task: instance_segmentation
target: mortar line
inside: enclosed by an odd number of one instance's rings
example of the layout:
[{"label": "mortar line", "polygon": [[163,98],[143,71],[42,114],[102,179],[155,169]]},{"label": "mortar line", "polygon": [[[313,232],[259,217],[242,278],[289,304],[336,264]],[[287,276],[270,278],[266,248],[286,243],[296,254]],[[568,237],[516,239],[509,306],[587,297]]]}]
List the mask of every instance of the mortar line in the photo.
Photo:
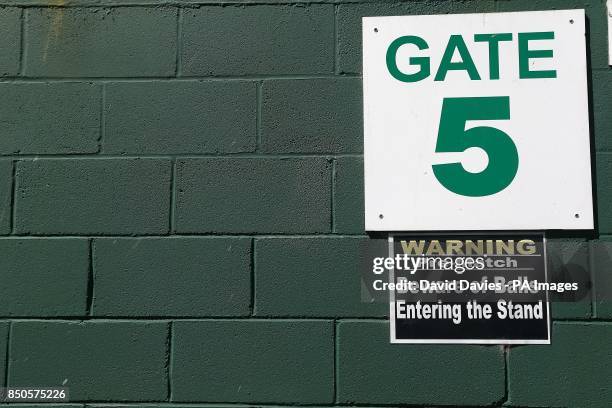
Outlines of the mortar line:
[{"label": "mortar line", "polygon": [[18,160],[13,160],[12,163],[11,187],[10,212],[10,218],[9,223],[10,229],[10,233],[12,236],[15,232],[16,224],[16,211],[15,206],[17,190],[16,183],[16,171]]},{"label": "mortar line", "polygon": [[184,233],[174,234],[170,237],[166,234],[93,234],[89,233],[77,234],[70,233],[62,234],[36,234],[28,233],[27,235],[23,234],[16,234],[12,236],[0,236],[0,240],[11,239],[60,239],[73,238],[77,239],[98,238],[127,239],[150,239],[165,238],[169,239],[178,238],[191,238],[214,239],[219,238],[223,239],[232,238],[253,238],[276,239],[296,238],[300,239],[331,238],[366,239],[369,237],[364,234],[339,234],[321,233],[289,234],[285,233],[271,234],[226,233],[197,232],[199,233]]},{"label": "mortar line", "polygon": [[[0,2],[0,7],[42,8],[41,7],[53,9],[74,8],[93,8],[106,7],[104,8],[135,7],[185,7],[196,8],[200,6],[210,6],[219,7],[234,6],[238,7],[243,6],[272,5],[289,5],[304,6],[304,4],[310,4],[299,0],[283,0],[279,1],[259,0],[246,2],[243,0],[232,0],[223,2],[208,0],[197,1],[181,0],[172,0],[164,1],[158,4],[145,1],[127,1],[123,3],[111,0],[102,3],[96,2],[90,3],[82,1],[75,1],[64,4],[50,4],[44,1],[32,2],[22,0],[18,0],[13,2],[7,1]],[[312,4],[327,4],[331,5],[335,4],[335,0],[318,0]],[[348,1],[347,4],[359,4],[375,2],[375,0],[368,0],[362,1],[357,0],[353,1]]]},{"label": "mortar line", "polygon": [[170,192],[169,215],[169,224],[168,235],[172,235],[175,231],[175,216],[176,194],[176,174],[177,168],[176,163],[176,159],[172,157],[171,162],[170,187]]},{"label": "mortar line", "polygon": [[508,401],[509,397],[508,376],[508,368],[509,350],[509,346],[503,346],[504,356],[504,393],[505,391],[504,397],[501,404],[499,405],[504,406]]},{"label": "mortar line", "polygon": [[255,270],[256,266],[255,261],[255,250],[256,252],[255,243],[255,238],[251,238],[251,255],[250,264],[251,262],[250,287],[250,317],[254,316],[255,308]]},{"label": "mortar line", "polygon": [[[9,318],[14,322],[67,322],[82,322],[84,321],[102,323],[129,323],[135,321],[145,322],[164,323],[181,321],[188,322],[222,321],[285,322],[305,321],[314,322],[333,322],[336,317],[306,316],[299,315],[287,316],[261,317],[257,316],[234,315],[218,316],[173,316],[141,315],[137,316],[133,314],[122,316],[104,316],[91,319],[84,318],[82,315],[76,316],[53,316],[49,317],[9,316],[1,318]],[[347,316],[342,318],[343,321],[378,322],[389,322],[388,318],[384,317],[351,317]]]},{"label": "mortar line", "polygon": [[[595,254],[593,252],[592,248],[588,248],[588,261],[587,268],[589,268],[589,276],[591,280],[591,289],[590,293],[591,297],[591,319],[597,319],[598,313],[597,300],[596,302],[597,296],[597,274],[592,271],[592,268],[594,264],[594,258]],[[605,236],[600,234],[600,239]]]},{"label": "mortar line", "polygon": [[283,159],[292,158],[296,159],[305,158],[321,158],[330,159],[334,157],[351,157],[362,158],[364,153],[292,153],[270,154],[250,152],[244,153],[224,153],[220,154],[210,153],[170,154],[153,154],[149,153],[143,154],[101,154],[91,153],[85,154],[81,153],[75,154],[26,154],[10,156],[11,155],[0,155],[0,158],[20,160],[33,159],[38,160],[87,159],[98,160],[135,159],[165,159],[170,160],[174,158],[196,159],[201,158],[223,158],[221,159],[236,158],[265,159]]},{"label": "mortar line", "polygon": [[[108,8],[133,7],[175,7],[196,8],[203,6],[225,7],[230,6],[241,7],[246,6],[273,5],[293,5],[301,7],[311,5],[336,5],[338,0],[317,0],[313,1],[293,0],[255,0],[251,1],[241,0],[226,0],[222,1],[208,0],[165,0],[158,3],[153,3],[149,1],[145,1],[131,0],[123,2],[115,0],[109,0],[101,2],[71,1],[64,4],[50,4],[44,1],[35,1],[21,0],[9,1],[5,0],[0,2],[0,6],[30,8],[41,8],[41,7],[53,9],[72,8],[96,8],[103,7]],[[342,4],[350,4],[355,5],[376,3],[380,0],[342,0]],[[392,3],[392,0],[384,0],[384,3]]]},{"label": "mortar line", "polygon": [[173,355],[173,328],[174,324],[171,320],[168,324],[167,352],[167,397],[168,403],[173,401],[172,379]]},{"label": "mortar line", "polygon": [[[215,402],[208,401],[206,402],[192,402],[174,403],[170,404],[163,402],[147,402],[145,406],[171,408],[176,407],[211,408],[217,408],[220,406],[238,408],[266,407],[273,408],[300,407],[323,408],[328,408],[331,406],[320,403],[282,402],[276,402],[254,403],[249,404],[242,402],[229,401]],[[363,403],[346,402],[337,404],[334,406],[345,407],[396,408],[396,407],[407,408],[431,408],[432,404],[415,404],[379,403],[375,404]],[[80,403],[88,407],[119,407],[117,408],[130,407],[139,408],[143,406],[142,402],[140,403],[132,401],[122,402],[88,401],[78,401],[74,404]],[[462,408],[465,406],[449,405],[443,405],[444,408]],[[20,406],[27,407],[32,405],[20,404],[10,404],[16,408]],[[476,406],[471,405],[467,407],[475,408]]]},{"label": "mortar line", "polygon": [[258,81],[256,84],[256,145],[255,152],[258,153],[261,151],[262,129],[261,130],[262,122],[262,95],[263,81]]},{"label": "mortar line", "polygon": [[594,262],[592,256],[594,251],[591,245],[587,243],[587,258],[586,263],[588,278],[591,283],[591,288],[588,292],[590,299],[589,305],[590,307],[590,318],[592,319],[596,318],[595,311],[596,296],[597,294],[595,279],[595,274],[593,270]]},{"label": "mortar line", "polygon": [[[144,1],[127,1],[123,3],[111,0],[102,3],[96,2],[73,1],[62,5],[48,3],[43,1],[33,2],[25,0],[9,1],[0,1],[0,7],[18,7],[26,9],[31,8],[67,9],[76,8],[97,8],[101,7],[110,8],[128,7],[132,8],[139,7],[148,7],[152,8],[157,7],[197,8],[201,6],[216,7],[223,7],[232,6],[239,7],[246,6],[248,7],[266,5],[290,5],[301,6],[313,4],[320,5],[338,5],[337,0],[321,0],[306,2],[298,0],[282,0],[278,1],[262,0],[249,1],[241,0],[218,1],[210,0],[193,1],[185,0],[171,0],[155,3]],[[343,0],[342,4],[355,5],[377,3],[379,0]],[[498,5],[500,0],[496,0],[493,11],[499,11]],[[390,0],[385,0],[384,3],[394,3]]]},{"label": "mortar line", "polygon": [[20,23],[20,51],[18,71],[18,76],[24,75],[25,67],[25,49],[26,43],[25,39],[26,31],[26,8],[21,8]]},{"label": "mortar line", "polygon": [[103,148],[103,144],[105,140],[106,116],[106,84],[102,82],[101,87],[101,102],[100,119],[99,117],[100,122],[100,126],[98,140],[98,149],[97,153],[101,155]]},{"label": "mortar line", "polygon": [[330,230],[333,234],[336,232],[335,211],[335,201],[336,179],[336,165],[337,161],[335,157],[332,161],[331,184],[330,210],[331,211],[330,218]]},{"label": "mortar line", "polygon": [[[238,408],[265,407],[275,408],[298,407],[328,408],[331,406],[318,403],[305,403],[280,401],[260,403],[261,402],[255,402],[248,404],[242,402],[228,401],[215,402],[215,401],[172,403],[161,401],[139,403],[134,401],[120,402],[110,402],[103,400],[76,400],[69,403],[72,404],[81,404],[87,407],[99,406],[100,407],[131,407],[138,408],[145,406],[171,408],[175,407],[212,408],[223,406]],[[414,404],[380,403],[374,404],[349,402],[351,403],[342,403],[335,405],[341,407],[350,407],[393,408],[399,407],[404,408],[429,408],[432,404]],[[28,407],[33,405],[19,404],[10,404],[11,407]],[[456,405],[445,405],[444,408],[456,408]],[[45,405],[53,406],[50,403]]]},{"label": "mortar line", "polygon": [[9,369],[11,352],[10,354],[12,327],[12,322],[10,321],[8,322],[7,341],[5,353],[4,382],[3,386],[6,387],[4,388],[8,387],[9,381],[9,374],[10,370]]},{"label": "mortar line", "polygon": [[287,74],[267,75],[263,74],[259,75],[199,75],[175,77],[174,75],[158,76],[123,76],[111,77],[89,76],[66,76],[62,77],[56,76],[7,76],[0,78],[0,83],[13,82],[37,83],[76,82],[99,83],[132,82],[156,82],[165,81],[169,82],[182,81],[197,81],[204,82],[227,81],[247,81],[270,80],[330,79],[345,78],[361,78],[361,74],[357,73],[343,73],[338,75],[332,74]]},{"label": "mortar line", "polygon": [[90,319],[93,315],[93,310],[94,288],[94,273],[93,250],[93,245],[94,239],[90,238],[88,242],[88,278],[87,282],[86,303],[86,314]]}]

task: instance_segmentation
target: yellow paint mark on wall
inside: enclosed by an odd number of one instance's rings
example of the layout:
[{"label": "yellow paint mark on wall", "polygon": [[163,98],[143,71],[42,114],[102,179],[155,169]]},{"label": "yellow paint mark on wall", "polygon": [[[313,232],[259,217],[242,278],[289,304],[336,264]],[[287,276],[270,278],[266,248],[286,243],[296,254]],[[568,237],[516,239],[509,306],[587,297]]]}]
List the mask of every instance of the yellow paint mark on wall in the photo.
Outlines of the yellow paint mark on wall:
[{"label": "yellow paint mark on wall", "polygon": [[51,0],[48,5],[58,7],[50,9],[51,14],[52,12],[51,22],[49,28],[49,32],[46,38],[46,42],[44,47],[43,58],[43,62],[46,62],[49,48],[52,40],[55,41],[57,40],[61,32],[63,24],[64,8],[62,7],[66,5],[66,0]]}]

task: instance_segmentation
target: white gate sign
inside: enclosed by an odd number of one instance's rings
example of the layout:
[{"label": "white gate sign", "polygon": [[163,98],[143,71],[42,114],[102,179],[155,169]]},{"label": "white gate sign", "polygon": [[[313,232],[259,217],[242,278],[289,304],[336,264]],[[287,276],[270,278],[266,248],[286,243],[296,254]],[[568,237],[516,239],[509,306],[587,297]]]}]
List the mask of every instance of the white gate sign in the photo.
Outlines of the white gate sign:
[{"label": "white gate sign", "polygon": [[365,156],[365,217],[366,231],[593,229],[593,221],[584,10],[553,11],[427,16],[365,17],[363,23],[364,148]]}]

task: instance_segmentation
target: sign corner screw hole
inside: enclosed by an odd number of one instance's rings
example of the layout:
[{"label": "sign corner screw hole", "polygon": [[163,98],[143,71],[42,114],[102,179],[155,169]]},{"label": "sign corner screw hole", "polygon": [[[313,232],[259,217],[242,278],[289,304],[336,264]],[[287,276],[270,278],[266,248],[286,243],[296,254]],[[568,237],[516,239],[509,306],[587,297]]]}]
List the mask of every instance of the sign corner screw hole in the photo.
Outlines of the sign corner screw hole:
[{"label": "sign corner screw hole", "polygon": [[378,32],[378,28],[374,28],[374,32],[377,33]]},{"label": "sign corner screw hole", "polygon": [[580,219],[580,214],[579,213],[575,213],[574,216],[574,217],[578,219],[579,217]]},{"label": "sign corner screw hole", "polygon": [[574,20],[572,19],[570,19],[569,22],[570,24],[574,24]]},{"label": "sign corner screw hole", "polygon": [[383,219],[384,217],[384,215],[383,214],[379,214],[379,219]]}]

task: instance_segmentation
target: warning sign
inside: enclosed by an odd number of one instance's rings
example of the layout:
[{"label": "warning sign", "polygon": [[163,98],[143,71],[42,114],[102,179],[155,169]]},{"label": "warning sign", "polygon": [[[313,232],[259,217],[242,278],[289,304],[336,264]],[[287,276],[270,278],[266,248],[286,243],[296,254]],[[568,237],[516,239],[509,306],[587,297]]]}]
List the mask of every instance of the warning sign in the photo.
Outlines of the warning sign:
[{"label": "warning sign", "polygon": [[390,295],[391,343],[474,343],[497,344],[550,344],[548,292],[563,284],[565,290],[572,290],[572,283],[548,283],[544,239],[540,234],[517,236],[485,235],[453,235],[443,236],[417,235],[397,235],[390,238],[389,257],[374,261],[374,273],[388,269],[389,279],[387,289]]}]

